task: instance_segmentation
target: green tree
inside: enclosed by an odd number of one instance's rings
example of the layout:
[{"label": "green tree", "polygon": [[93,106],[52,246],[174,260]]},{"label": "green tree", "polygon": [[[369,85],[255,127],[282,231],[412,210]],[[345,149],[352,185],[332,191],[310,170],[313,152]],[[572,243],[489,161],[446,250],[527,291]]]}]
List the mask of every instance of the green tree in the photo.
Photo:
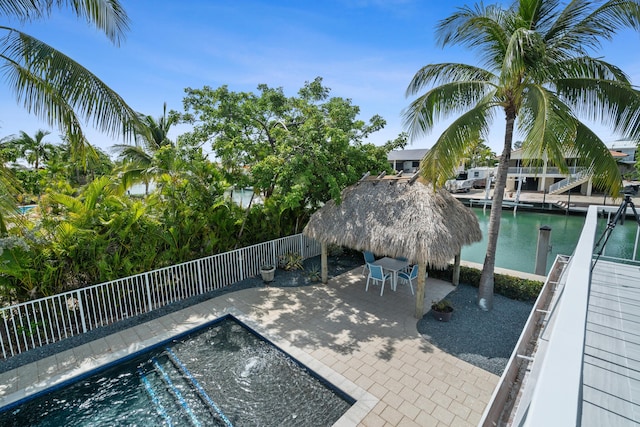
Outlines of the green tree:
[{"label": "green tree", "polygon": [[32,137],[22,130],[18,136],[10,137],[7,142],[15,146],[20,156],[26,160],[28,164],[33,166],[36,171],[41,167],[41,161],[45,161],[49,159],[51,153],[54,149],[53,144],[45,142],[44,139],[51,132],[40,129]]},{"label": "green tree", "polygon": [[166,171],[166,168],[158,167],[158,163],[154,157],[164,147],[175,147],[175,143],[168,138],[168,134],[171,127],[178,119],[178,115],[172,114],[167,115],[167,106],[164,102],[163,109],[163,115],[156,120],[150,115],[140,115],[140,119],[136,129],[136,145],[119,144],[114,146],[114,150],[123,162],[120,172],[123,183],[127,187],[140,181],[145,183],[145,194],[148,194],[149,182]]},{"label": "green tree", "polygon": [[[51,46],[13,27],[0,24],[0,57],[5,81],[14,92],[17,100],[30,113],[35,114],[50,126],[59,128],[63,134],[68,135],[74,153],[84,157],[88,145],[84,136],[81,125],[83,121],[91,123],[103,132],[118,136],[132,136],[137,114],[126,104],[122,98],[88,70]],[[21,22],[33,22],[47,19],[54,8],[67,9],[75,15],[101,31],[115,44],[119,44],[128,28],[128,18],[119,0],[88,0],[84,1],[42,0],[27,1],[15,0],[1,0],[0,5],[0,15],[8,19],[14,18]]]},{"label": "green tree", "polygon": [[281,88],[271,88],[263,84],[258,86],[259,93],[232,92],[225,86],[218,88],[186,89],[184,120],[195,125],[193,131],[185,135],[195,146],[209,141],[228,182],[241,188],[251,186],[262,198],[265,208],[269,210],[273,233],[279,235],[290,233],[302,227],[310,211],[332,198],[339,199],[341,190],[358,179],[367,171],[378,172],[389,169],[385,154],[400,143],[392,142],[382,148],[364,142],[365,138],[383,127],[386,121],[375,115],[367,123],[357,118],[360,110],[347,99],[329,96],[330,90],[322,85],[322,78],[304,84],[295,97],[287,97]]},{"label": "green tree", "polygon": [[503,197],[515,128],[524,136],[522,147],[531,159],[544,154],[564,171],[569,171],[563,157],[568,152],[575,152],[588,161],[597,180],[613,194],[618,194],[621,181],[616,163],[601,139],[580,120],[579,116],[611,126],[615,131],[628,136],[640,135],[640,94],[619,68],[589,54],[600,46],[601,41],[611,39],[620,28],[640,28],[640,4],[633,0],[590,1],[576,0],[563,4],[556,0],[520,0],[508,8],[498,5],[463,7],[439,23],[437,30],[438,40],[443,47],[459,44],[479,51],[484,67],[454,63],[431,64],[419,69],[408,86],[407,95],[419,95],[404,112],[404,122],[413,138],[432,129],[436,120],[445,117],[458,116],[439,137],[423,162],[423,174],[437,185],[448,177],[465,150],[467,142],[477,135],[487,136],[492,119],[501,111],[506,119],[504,143],[499,162],[488,232],[488,245],[479,290],[479,306],[485,310],[492,309],[495,259]]},{"label": "green tree", "polygon": [[470,167],[483,166],[492,166],[497,156],[495,152],[494,152],[485,144],[483,139],[478,137],[478,138],[470,140],[467,144],[463,157],[467,159]]}]

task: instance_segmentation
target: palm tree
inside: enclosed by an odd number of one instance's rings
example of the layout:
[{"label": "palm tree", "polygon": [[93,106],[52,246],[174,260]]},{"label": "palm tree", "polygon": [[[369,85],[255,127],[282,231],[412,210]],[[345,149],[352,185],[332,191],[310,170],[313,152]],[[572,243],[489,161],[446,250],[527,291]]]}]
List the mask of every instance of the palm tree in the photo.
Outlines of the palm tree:
[{"label": "palm tree", "polygon": [[[62,134],[67,135],[75,154],[84,157],[88,146],[81,127],[81,121],[90,122],[100,130],[115,136],[132,137],[137,115],[121,97],[93,74],[72,59],[43,42],[15,28],[0,24],[0,62],[5,80],[14,92],[18,102],[23,105],[29,113],[33,113],[45,121],[49,126],[59,128]],[[83,1],[43,0],[26,1],[16,0],[0,0],[0,11],[4,17],[13,18],[21,22],[30,22],[46,19],[54,7],[67,7],[78,17],[102,31],[114,44],[119,45],[128,27],[128,18],[119,0],[87,0]]]},{"label": "palm tree", "polygon": [[29,164],[34,166],[34,170],[38,170],[41,166],[40,161],[42,160],[47,161],[54,147],[53,145],[44,141],[44,138],[50,134],[50,132],[41,129],[36,132],[36,134],[32,137],[25,132],[21,130],[19,136],[10,137],[7,142],[15,146],[20,154]]},{"label": "palm tree", "polygon": [[437,25],[438,42],[444,47],[459,44],[479,51],[484,67],[454,63],[431,64],[419,69],[408,86],[407,96],[420,94],[403,113],[404,123],[413,138],[429,132],[437,119],[454,116],[454,120],[440,136],[423,161],[422,173],[436,185],[446,180],[462,155],[468,142],[481,134],[486,140],[492,120],[501,111],[506,119],[504,142],[496,179],[488,233],[488,245],[479,288],[478,304],[485,311],[493,307],[493,276],[503,197],[515,128],[524,137],[522,147],[529,158],[536,158],[544,153],[566,173],[568,169],[563,157],[567,152],[576,153],[588,162],[598,184],[608,189],[611,194],[618,194],[621,180],[616,164],[602,140],[580,120],[579,116],[611,126],[615,132],[637,138],[640,133],[640,93],[619,68],[589,54],[600,46],[601,41],[611,39],[617,30],[624,28],[640,29],[640,3],[636,0],[613,0],[607,1],[573,0],[562,6],[558,0],[520,0],[508,8],[498,5],[463,7]]},{"label": "palm tree", "polygon": [[159,166],[155,158],[157,153],[164,147],[175,148],[175,143],[168,138],[168,134],[171,127],[177,120],[177,116],[173,115],[167,115],[167,107],[166,102],[163,105],[163,115],[156,120],[152,116],[146,115],[139,115],[139,121],[136,127],[137,138],[136,142],[142,142],[135,145],[120,144],[113,147],[114,151],[119,154],[119,158],[123,160],[123,164],[121,169],[123,184],[127,187],[137,181],[142,180],[145,184],[145,194],[148,194],[148,187],[150,180],[162,173],[165,172],[165,168]]}]

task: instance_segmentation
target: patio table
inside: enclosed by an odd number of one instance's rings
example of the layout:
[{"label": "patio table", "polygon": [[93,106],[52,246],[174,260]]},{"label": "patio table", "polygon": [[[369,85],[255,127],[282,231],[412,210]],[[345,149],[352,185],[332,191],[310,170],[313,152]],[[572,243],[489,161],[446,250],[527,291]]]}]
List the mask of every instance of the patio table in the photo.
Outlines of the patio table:
[{"label": "patio table", "polygon": [[405,268],[409,265],[408,261],[402,260],[397,259],[389,257],[384,257],[372,263],[381,266],[385,270],[389,270],[392,274],[392,290],[396,291],[398,276],[398,271],[399,271]]}]

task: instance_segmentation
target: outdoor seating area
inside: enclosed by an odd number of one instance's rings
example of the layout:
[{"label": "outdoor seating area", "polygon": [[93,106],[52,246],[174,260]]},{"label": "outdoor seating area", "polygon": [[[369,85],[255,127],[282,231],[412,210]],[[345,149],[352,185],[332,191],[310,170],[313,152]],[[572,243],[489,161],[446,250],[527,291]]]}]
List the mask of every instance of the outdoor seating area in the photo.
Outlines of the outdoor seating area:
[{"label": "outdoor seating area", "polygon": [[[414,317],[419,320],[425,313],[424,300],[427,268],[446,268],[454,259],[454,270],[458,270],[462,247],[481,240],[482,236],[476,215],[462,204],[444,189],[433,191],[432,187],[417,174],[411,177],[404,177],[399,175],[389,176],[382,173],[377,176],[366,174],[355,184],[343,190],[340,204],[332,199],[312,215],[302,234],[322,243],[322,259],[326,260],[327,249],[333,245],[379,254],[382,258],[367,263],[363,269],[363,273],[374,264],[380,266],[390,274],[391,288],[396,291],[400,272],[413,264],[418,264],[416,281]],[[326,261],[321,262],[321,279],[325,284],[328,280]],[[381,281],[381,295],[384,294],[386,279]],[[376,200],[375,211],[370,203]],[[414,287],[412,278],[410,288]],[[385,279],[383,274],[378,280]],[[454,283],[458,282],[454,274]]]},{"label": "outdoor seating area", "polygon": [[407,258],[399,257],[395,258],[391,257],[382,257],[378,259],[372,252],[367,251],[363,251],[365,262],[363,270],[363,276],[368,270],[368,273],[365,291],[368,291],[370,282],[381,287],[380,296],[383,296],[385,284],[388,282],[393,291],[397,291],[397,287],[399,280],[410,285],[412,295],[415,295],[412,281],[417,279],[418,269],[418,265],[410,265]]}]

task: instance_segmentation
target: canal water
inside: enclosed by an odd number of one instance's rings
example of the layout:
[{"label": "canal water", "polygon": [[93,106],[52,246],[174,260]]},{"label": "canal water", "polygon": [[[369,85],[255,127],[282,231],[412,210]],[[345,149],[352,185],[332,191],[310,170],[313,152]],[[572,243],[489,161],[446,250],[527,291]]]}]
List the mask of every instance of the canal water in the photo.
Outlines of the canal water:
[{"label": "canal water", "polygon": [[[585,216],[519,211],[514,215],[513,210],[503,210],[496,257],[496,267],[500,267],[524,272],[533,273],[535,268],[535,261],[539,228],[544,225],[551,226],[551,249],[547,259],[547,273],[558,255],[572,255],[583,227]],[[637,224],[634,218],[628,217],[624,225],[618,224],[614,227],[605,249],[605,255],[632,259],[633,249],[637,228]],[[488,208],[484,213],[482,208],[472,208],[478,217],[483,236],[483,240],[469,246],[463,247],[461,255],[462,260],[483,264],[486,252],[488,228],[490,213]],[[599,230],[596,236],[596,241],[600,238],[607,226],[607,217],[599,219]]]}]

